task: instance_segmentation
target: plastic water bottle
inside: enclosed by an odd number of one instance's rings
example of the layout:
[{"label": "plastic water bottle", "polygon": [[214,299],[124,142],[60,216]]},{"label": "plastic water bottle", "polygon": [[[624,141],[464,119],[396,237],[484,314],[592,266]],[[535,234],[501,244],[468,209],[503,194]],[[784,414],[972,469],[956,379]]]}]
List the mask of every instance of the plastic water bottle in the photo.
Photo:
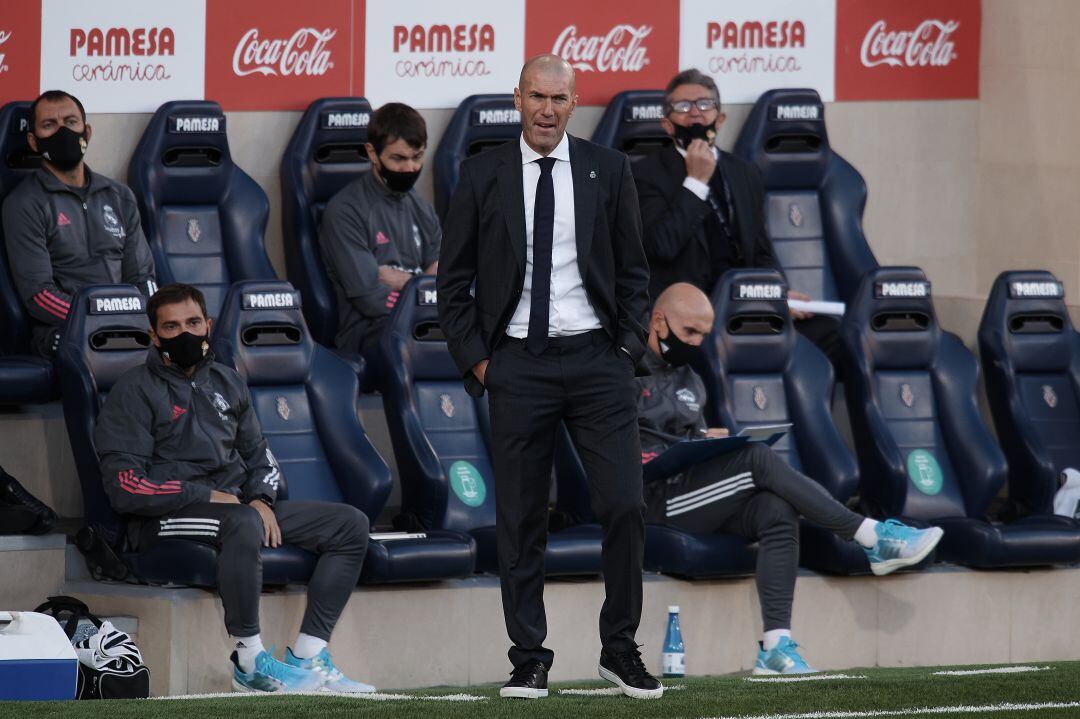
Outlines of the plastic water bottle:
[{"label": "plastic water bottle", "polygon": [[662,656],[662,677],[685,677],[685,650],[680,627],[679,614],[680,610],[677,605],[668,606],[668,621]]}]

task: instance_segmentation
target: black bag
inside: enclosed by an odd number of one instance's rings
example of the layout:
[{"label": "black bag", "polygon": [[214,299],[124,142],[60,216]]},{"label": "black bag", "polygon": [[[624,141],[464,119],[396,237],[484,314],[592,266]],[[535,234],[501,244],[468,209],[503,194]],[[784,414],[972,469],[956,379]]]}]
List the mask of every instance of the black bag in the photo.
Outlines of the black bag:
[{"label": "black bag", "polygon": [[81,619],[87,619],[97,628],[97,632],[77,640],[73,645],[79,658],[76,699],[116,699],[149,697],[150,687],[150,670],[143,662],[141,654],[128,635],[92,614],[85,603],[69,596],[54,596],[34,610],[49,614],[60,623],[69,639],[73,638]]}]

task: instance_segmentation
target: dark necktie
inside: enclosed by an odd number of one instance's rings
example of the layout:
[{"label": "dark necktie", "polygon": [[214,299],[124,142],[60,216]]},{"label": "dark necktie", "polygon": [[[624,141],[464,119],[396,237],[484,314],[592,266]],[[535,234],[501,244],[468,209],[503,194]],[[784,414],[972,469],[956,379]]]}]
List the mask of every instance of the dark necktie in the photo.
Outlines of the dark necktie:
[{"label": "dark necktie", "polygon": [[554,190],[552,170],[556,160],[550,156],[536,160],[541,172],[536,189],[534,208],[533,237],[533,261],[529,326],[525,345],[527,350],[534,355],[539,355],[546,349],[548,342],[550,288],[555,208]]}]

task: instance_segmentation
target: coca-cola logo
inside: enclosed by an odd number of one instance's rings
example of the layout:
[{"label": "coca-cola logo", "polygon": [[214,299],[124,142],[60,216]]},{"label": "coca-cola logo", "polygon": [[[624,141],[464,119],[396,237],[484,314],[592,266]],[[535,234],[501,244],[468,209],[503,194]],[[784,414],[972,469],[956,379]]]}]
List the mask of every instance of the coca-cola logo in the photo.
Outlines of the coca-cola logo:
[{"label": "coca-cola logo", "polygon": [[[0,73],[4,73],[9,71],[9,67],[6,61],[6,53],[4,52],[2,46],[0,49]],[[0,30],[0,46],[7,42],[12,36],[12,32]]]},{"label": "coca-cola logo", "polygon": [[232,66],[234,74],[240,77],[256,74],[267,76],[321,76],[334,67],[330,51],[327,46],[337,33],[337,29],[327,28],[322,30],[307,27],[297,29],[289,38],[261,39],[257,28],[251,28],[242,36],[233,53]]},{"label": "coca-cola logo", "polygon": [[133,58],[175,56],[175,33],[171,27],[128,28],[124,27],[101,28],[93,27],[88,29],[70,28],[69,53],[70,57],[111,58],[95,62],[76,63],[72,65],[72,78],[78,82],[91,82],[162,81],[172,79],[165,64],[126,59]]},{"label": "coca-cola logo", "polygon": [[[450,25],[417,25],[410,26],[395,25],[393,29],[393,53],[427,53],[430,57],[396,61],[395,70],[398,77],[405,78],[423,77],[430,78],[477,77],[490,76],[492,72],[484,60],[465,53],[495,52],[495,28],[490,24]],[[456,53],[458,57],[438,58],[436,54]]]},{"label": "coca-cola logo", "polygon": [[862,42],[860,57],[862,64],[868,68],[884,65],[895,67],[946,67],[958,57],[951,37],[961,24],[956,20],[925,19],[912,31],[890,31],[885,20],[881,19],[872,24]]},{"label": "coca-cola logo", "polygon": [[654,29],[649,25],[633,25],[624,23],[613,26],[605,35],[578,35],[577,25],[570,25],[563,29],[556,39],[551,52],[565,59],[575,70],[589,72],[640,72],[649,62],[646,46],[642,42]]}]

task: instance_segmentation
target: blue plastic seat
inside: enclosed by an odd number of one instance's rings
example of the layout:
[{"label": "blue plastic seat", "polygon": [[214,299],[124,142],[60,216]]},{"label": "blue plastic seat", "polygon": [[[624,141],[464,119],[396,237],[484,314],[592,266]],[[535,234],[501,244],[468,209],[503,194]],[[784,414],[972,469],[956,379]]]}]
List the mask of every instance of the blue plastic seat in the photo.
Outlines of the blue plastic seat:
[{"label": "blue plastic seat", "polygon": [[[228,296],[215,328],[213,345],[220,361],[236,368],[246,381],[265,436],[289,483],[292,498],[350,503],[365,513],[373,524],[390,496],[392,480],[389,469],[368,438],[357,414],[357,378],[351,367],[332,352],[312,340],[303,318],[299,294],[285,281],[235,283]],[[475,550],[472,538],[462,533],[429,531],[426,537],[370,542],[361,579],[365,583],[432,581],[469,576],[474,570]]]},{"label": "blue plastic seat", "polygon": [[991,289],[979,330],[980,353],[986,372],[986,389],[998,437],[1009,463],[1009,496],[1021,514],[1052,514],[1053,500],[1063,468],[1080,468],[1080,337],[1073,326],[1064,298],[1064,287],[1051,273],[1042,271],[1013,271],[1000,274]]},{"label": "blue plastic seat", "polygon": [[850,372],[845,387],[860,468],[862,500],[880,516],[904,516],[941,526],[946,532],[936,551],[940,559],[976,567],[1027,566],[1076,562],[1080,557],[1080,533],[1074,520],[1042,514],[1009,523],[989,521],[991,503],[1005,482],[1008,469],[1005,457],[982,419],[977,406],[978,363],[958,337],[939,328],[928,282],[918,267],[888,267],[868,272],[847,311],[841,335]]},{"label": "blue plastic seat", "polygon": [[[60,380],[65,420],[83,496],[83,520],[105,536],[123,536],[123,520],[112,510],[104,491],[94,440],[94,431],[99,411],[109,390],[126,371],[143,363],[150,344],[144,298],[131,285],[99,285],[85,288],[74,299],[56,359]],[[212,588],[217,586],[217,551],[209,545],[182,539],[162,539],[147,551],[123,553],[122,558],[136,577],[153,584],[176,584]],[[307,581],[314,569],[315,557],[298,547],[286,546],[262,549],[264,585],[277,585]],[[287,481],[281,481],[279,496],[288,497]],[[102,313],[98,303],[103,300],[122,300],[100,304],[114,309]]]},{"label": "blue plastic seat", "polygon": [[[0,325],[5,329],[0,335],[0,404],[41,403],[56,398],[57,387],[51,361],[33,355],[30,348],[30,319],[15,289],[8,263],[2,223],[0,223]],[[9,192],[41,165],[41,157],[31,150],[26,140],[30,124],[29,101],[8,102],[0,108],[0,205]]]},{"label": "blue plastic seat", "polygon": [[847,302],[851,300],[864,273],[879,266],[863,235],[862,218],[867,196],[866,184],[858,171],[831,148],[825,126],[824,106],[817,92],[811,89],[779,89],[766,92],[756,102],[737,139],[734,154],[756,165],[761,171],[765,189],[765,210],[767,229],[779,264],[783,269],[791,289],[803,292],[815,299]]},{"label": "blue plastic seat", "polygon": [[671,139],[664,131],[660,123],[663,113],[664,92],[660,90],[632,90],[621,92],[614,96],[606,108],[592,135],[592,142],[625,152],[633,162],[671,144]]},{"label": "blue plastic seat", "polygon": [[[379,347],[386,373],[382,395],[402,488],[402,508],[407,525],[470,533],[477,541],[477,570],[497,572],[495,541],[495,482],[490,453],[490,429],[487,398],[474,399],[466,393],[438,323],[435,278],[423,275],[407,283],[389,319]],[[544,565],[548,576],[600,573],[600,526],[589,523],[550,533]],[[571,496],[580,500],[582,495],[568,491],[559,504],[567,517],[588,514],[587,506],[568,507]]]},{"label": "blue plastic seat", "polygon": [[466,158],[518,138],[521,134],[520,115],[515,108],[512,94],[483,94],[468,96],[456,109],[435,151],[434,170],[434,188],[435,208],[440,220],[444,220],[449,209],[449,204],[460,174],[460,164]]},{"label": "blue plastic seat", "polygon": [[136,197],[146,238],[154,257],[158,284],[182,282],[196,286],[205,294],[209,316],[216,316],[232,281],[277,278],[265,249],[264,236],[270,205],[261,187],[232,161],[226,130],[226,118],[216,101],[175,101],[162,104],[152,117],[132,155],[128,169],[128,182]]}]

